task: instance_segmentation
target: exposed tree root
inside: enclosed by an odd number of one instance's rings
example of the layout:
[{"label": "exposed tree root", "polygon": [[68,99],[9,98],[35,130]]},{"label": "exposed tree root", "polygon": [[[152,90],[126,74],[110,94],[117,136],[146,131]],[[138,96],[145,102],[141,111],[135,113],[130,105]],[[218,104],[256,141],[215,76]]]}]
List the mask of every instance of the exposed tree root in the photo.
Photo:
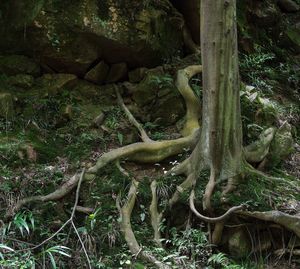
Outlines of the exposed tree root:
[{"label": "exposed tree root", "polygon": [[[186,175],[185,180],[178,186],[166,205],[170,208],[178,201],[182,193],[194,187],[196,183],[201,170],[209,166],[211,173],[203,198],[203,209],[212,214],[211,200],[217,180],[221,174],[223,158],[229,157],[229,162],[237,160],[237,167],[242,163],[239,152],[239,138],[235,139],[239,135],[235,128],[238,119],[230,115],[228,123],[216,118],[210,132],[200,135],[199,117],[200,113],[200,102],[189,85],[190,78],[203,70],[201,65],[194,65],[178,71],[176,85],[186,104],[186,121],[182,133],[184,137],[178,139],[165,141],[154,141],[150,139],[143,127],[134,117],[125,105],[121,96],[116,87],[116,93],[119,103],[129,120],[138,130],[143,141],[112,150],[102,155],[97,161],[95,165],[89,168],[82,178],[77,173],[55,191],[47,195],[30,197],[19,200],[15,206],[7,212],[6,217],[11,217],[23,206],[29,203],[53,201],[61,199],[69,193],[82,181],[89,181],[95,178],[97,173],[108,164],[114,162],[122,173],[128,176],[127,172],[120,166],[120,160],[124,159],[144,163],[156,163],[182,152],[188,148],[193,150],[191,156],[173,169],[167,173],[173,175]],[[215,224],[211,242],[218,245],[221,240],[224,224],[231,215],[238,212],[243,215],[277,223],[294,232],[300,239],[300,217],[288,215],[277,211],[263,212],[240,212],[244,205],[232,207],[219,217],[210,217],[200,214],[195,207],[194,202],[195,196],[194,189],[192,189],[189,201],[191,211],[202,221]],[[158,260],[155,256],[143,250],[137,241],[131,226],[131,215],[135,204],[139,182],[133,179],[127,199],[122,208],[117,198],[117,205],[121,218],[121,229],[131,252],[135,257],[139,256],[144,260],[153,264],[159,269],[171,269],[171,267]],[[276,132],[276,128],[270,128],[261,134],[259,141],[247,146],[244,150],[246,160],[250,162],[259,162],[265,158],[269,151],[270,144]],[[152,200],[150,206],[151,223],[154,233],[154,242],[162,248],[159,226],[166,208],[159,213],[158,207],[159,201],[157,194],[157,183],[154,179],[151,184]],[[228,177],[228,184],[223,192],[223,196],[232,191],[237,184],[240,176],[240,170],[232,166],[234,173]],[[294,183],[280,179],[266,176],[249,165],[245,165],[247,173],[258,175],[268,180],[288,183],[291,187],[299,189]],[[233,149],[213,147],[214,143],[218,144],[220,139],[224,144],[234,143]],[[232,114],[230,109],[235,110],[236,103],[232,102],[230,106],[226,103],[223,104],[224,113]],[[221,133],[219,125],[224,129],[232,130],[229,133]],[[208,123],[204,118],[205,129]],[[210,104],[212,107],[208,109],[214,110],[214,105]],[[223,152],[219,157],[218,152]],[[209,140],[210,135],[214,138]],[[217,116],[224,117],[221,114]]]},{"label": "exposed tree root", "polygon": [[217,246],[218,245],[221,243],[223,231],[225,224],[225,220],[218,222],[215,224],[214,231],[213,231],[211,240],[212,244]]},{"label": "exposed tree root", "polygon": [[244,211],[238,212],[240,215],[247,216],[266,221],[270,221],[280,225],[293,232],[297,235],[298,238],[300,238],[300,217],[295,215],[296,216],[290,215],[279,211],[273,210],[275,211],[260,212],[256,211],[254,212]]},{"label": "exposed tree root", "polygon": [[186,105],[186,122],[184,127],[182,131],[183,136],[188,136],[192,134],[195,130],[199,129],[199,117],[201,110],[201,105],[200,101],[194,93],[189,84],[189,80],[195,75],[202,71],[202,65],[193,65],[178,71],[177,74],[176,86],[183,97],[185,101]]},{"label": "exposed tree root", "polygon": [[183,151],[188,148],[192,149],[194,148],[198,138],[199,132],[196,131],[190,136],[177,139],[173,140],[163,141],[143,142],[139,142],[119,148],[113,150],[109,152],[105,153],[100,157],[95,165],[88,170],[89,173],[95,174],[102,168],[109,163],[114,161],[118,159],[126,158],[129,160],[144,163],[154,163],[159,162],[171,156],[177,155]]},{"label": "exposed tree root", "polygon": [[206,186],[205,191],[203,197],[203,207],[204,211],[206,211],[212,213],[211,197],[212,197],[214,190],[214,189],[216,185],[216,179],[215,170],[213,169],[211,169],[209,180]]},{"label": "exposed tree root", "polygon": [[139,181],[133,180],[129,191],[127,200],[121,208],[120,201],[117,200],[117,207],[119,210],[121,218],[121,229],[124,234],[125,239],[129,248],[131,252],[135,257],[140,256],[146,261],[151,263],[158,268],[163,269],[170,269],[172,268],[156,259],[153,255],[147,252],[143,251],[141,246],[138,243],[132,229],[131,222],[131,215],[136,199],[137,192]]},{"label": "exposed tree root", "polygon": [[[199,132],[196,128],[199,124],[195,125],[195,121],[198,120],[196,112],[198,113],[200,105],[192,90],[188,85],[190,78],[197,73],[201,72],[201,66],[192,66],[182,70],[182,72],[178,74],[177,80],[179,84],[178,85],[184,89],[179,89],[186,101],[188,110],[186,124],[188,126],[193,126],[193,128],[188,128],[187,136],[182,138],[166,141],[152,141],[148,136],[140,124],[139,124],[125,105],[119,92],[116,90],[118,100],[129,120],[139,131],[144,142],[140,142],[119,148],[103,154],[98,160],[95,165],[88,169],[84,176],[84,180],[90,180],[94,179],[97,172],[109,163],[125,158],[129,160],[146,163],[154,163],[159,162],[169,157],[180,153],[188,148],[193,149],[197,142],[199,136]],[[55,191],[47,195],[42,195],[29,197],[19,200],[15,206],[7,212],[6,217],[11,217],[23,206],[29,203],[36,202],[40,202],[55,201],[61,199],[75,188],[79,180],[79,176],[76,174],[67,181]]]},{"label": "exposed tree root", "polygon": [[295,183],[286,179],[278,177],[269,176],[262,172],[257,170],[250,165],[251,164],[246,163],[245,167],[246,171],[246,174],[260,177],[260,178],[271,183],[277,182],[286,185],[284,186],[288,186],[294,190],[300,192],[300,186]]},{"label": "exposed tree root", "polygon": [[21,199],[15,204],[13,208],[10,208],[7,212],[5,216],[5,218],[10,218],[23,206],[30,203],[37,202],[42,202],[55,201],[59,200],[64,197],[74,189],[77,185],[80,179],[80,175],[76,173],[73,177],[72,177],[60,187],[58,189],[51,193],[47,195],[42,196],[44,195],[33,196]]},{"label": "exposed tree root", "polygon": [[152,142],[152,140],[151,140],[142,126],[134,117],[128,108],[126,107],[117,87],[116,85],[115,87],[115,91],[117,96],[118,102],[121,107],[125,113],[130,123],[134,125],[138,130],[140,132],[140,136],[143,142]]},{"label": "exposed tree root", "polygon": [[190,196],[189,202],[190,204],[190,208],[195,215],[200,219],[208,223],[216,223],[221,222],[225,220],[231,215],[235,212],[240,210],[244,208],[244,206],[243,205],[237,206],[232,207],[229,209],[222,215],[218,217],[213,218],[205,216],[199,213],[195,207],[194,203],[195,195],[194,190],[192,190]]},{"label": "exposed tree root", "polygon": [[157,246],[162,247],[161,238],[161,234],[159,229],[159,225],[161,224],[162,217],[162,213],[159,213],[158,210],[158,206],[157,187],[157,183],[155,179],[151,184],[152,200],[150,206],[151,223],[154,233],[154,240],[157,245]]}]

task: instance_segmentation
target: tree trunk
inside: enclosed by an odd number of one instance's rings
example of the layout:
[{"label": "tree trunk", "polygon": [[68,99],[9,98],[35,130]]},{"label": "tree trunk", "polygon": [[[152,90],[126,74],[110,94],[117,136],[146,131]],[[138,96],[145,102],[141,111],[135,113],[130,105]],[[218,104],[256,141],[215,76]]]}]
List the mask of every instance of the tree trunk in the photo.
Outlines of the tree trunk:
[{"label": "tree trunk", "polygon": [[242,165],[242,130],[240,112],[240,100],[239,96],[240,88],[238,64],[237,34],[236,25],[236,0],[202,0],[201,7],[201,51],[203,71],[203,107],[202,118],[203,124],[201,137],[199,142],[202,146],[202,153],[211,170],[210,179],[205,191],[203,203],[205,209],[211,210],[210,200],[217,179],[230,179],[240,174]]}]

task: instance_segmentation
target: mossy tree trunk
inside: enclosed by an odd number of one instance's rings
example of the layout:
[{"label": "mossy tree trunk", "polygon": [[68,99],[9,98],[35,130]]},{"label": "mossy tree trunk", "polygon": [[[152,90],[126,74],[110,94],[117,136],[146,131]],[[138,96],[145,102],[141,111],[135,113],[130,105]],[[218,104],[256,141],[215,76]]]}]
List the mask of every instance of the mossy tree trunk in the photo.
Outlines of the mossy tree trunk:
[{"label": "mossy tree trunk", "polygon": [[202,134],[199,142],[202,146],[202,153],[211,171],[210,179],[205,191],[203,203],[205,209],[210,210],[211,208],[210,199],[216,183],[216,179],[228,179],[229,181],[241,173],[242,161],[242,131],[240,111],[240,100],[239,96],[240,88],[238,61],[237,36],[236,23],[236,0],[202,0],[201,7],[201,50],[203,73],[203,91]]}]

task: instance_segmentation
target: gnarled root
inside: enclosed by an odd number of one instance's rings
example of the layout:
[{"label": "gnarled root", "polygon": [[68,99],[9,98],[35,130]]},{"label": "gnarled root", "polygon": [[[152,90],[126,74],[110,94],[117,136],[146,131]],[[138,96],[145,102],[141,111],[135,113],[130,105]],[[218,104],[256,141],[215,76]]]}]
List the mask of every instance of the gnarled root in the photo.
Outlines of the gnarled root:
[{"label": "gnarled root", "polygon": [[201,107],[200,101],[194,93],[190,86],[189,87],[189,82],[190,78],[202,71],[202,65],[193,65],[178,71],[177,74],[176,86],[183,97],[185,101],[186,105],[186,122],[184,127],[181,133],[185,136],[191,135],[196,129],[199,129],[199,118]]},{"label": "gnarled root", "polygon": [[176,155],[180,153],[186,148],[194,148],[197,141],[198,136],[199,132],[195,131],[191,136],[185,137],[173,140],[162,141],[144,142],[139,142],[119,148],[113,150],[109,152],[103,154],[98,160],[95,166],[91,167],[87,172],[95,174],[102,168],[109,163],[118,159],[127,158],[128,160],[145,163],[154,163],[159,162],[171,156]]}]

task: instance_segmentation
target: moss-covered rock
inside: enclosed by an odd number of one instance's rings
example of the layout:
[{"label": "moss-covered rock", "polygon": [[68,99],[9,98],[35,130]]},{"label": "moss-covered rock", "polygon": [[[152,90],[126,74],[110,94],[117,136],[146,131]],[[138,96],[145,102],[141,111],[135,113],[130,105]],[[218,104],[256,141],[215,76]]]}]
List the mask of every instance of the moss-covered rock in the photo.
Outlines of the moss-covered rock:
[{"label": "moss-covered rock", "polygon": [[14,116],[15,112],[14,107],[14,103],[13,96],[9,93],[1,93],[0,91],[0,118],[11,118]]},{"label": "moss-covered rock", "polygon": [[76,85],[77,78],[75,75],[71,74],[46,74],[36,79],[35,83],[35,87],[41,94],[50,95],[55,95],[61,90],[65,88],[71,88]]},{"label": "moss-covered rock", "polygon": [[294,149],[294,145],[293,147],[294,141],[291,132],[291,126],[288,122],[284,122],[280,128],[278,129],[270,146],[270,151],[268,157],[267,155],[268,165],[271,166],[276,166],[280,161],[284,159],[292,153]]},{"label": "moss-covered rock", "polygon": [[155,109],[153,109],[153,113],[151,115],[151,120],[154,121],[159,124],[166,125],[170,125],[174,123],[178,120],[184,115],[185,110],[182,99],[177,95],[173,93],[172,93],[159,99],[155,105]]},{"label": "moss-covered rock", "polygon": [[135,87],[131,87],[133,101],[134,100],[139,106],[143,106],[151,103],[156,97],[158,92],[164,85],[162,85],[164,81],[164,77],[165,77],[163,68],[159,67],[158,68],[152,69],[147,71],[146,74],[145,78]]},{"label": "moss-covered rock", "polygon": [[17,75],[8,77],[7,80],[6,80],[9,85],[14,86],[18,88],[28,89],[32,87],[34,82],[34,77],[30,75],[24,74],[19,74]]},{"label": "moss-covered rock", "polygon": [[168,58],[180,53],[183,45],[181,31],[183,24],[183,18],[167,0],[157,1],[153,0],[145,1],[136,0],[128,1],[119,0],[115,1],[107,0],[99,1],[95,0],[89,1],[61,1],[47,0],[33,1],[15,0],[5,3],[1,3],[0,9],[5,14],[0,19],[0,32],[3,38],[0,43],[0,50],[8,52],[19,51],[39,55],[42,63],[47,65],[57,72],[78,74],[83,76],[95,60],[104,60],[108,63],[125,62],[131,67],[144,65],[153,66]]},{"label": "moss-covered rock", "polygon": [[7,56],[0,56],[0,73],[7,75],[28,74],[28,75],[37,76],[40,74],[40,69],[39,65],[34,62],[34,61],[27,57],[22,55],[11,55]]},{"label": "moss-covered rock", "polygon": [[108,74],[109,70],[109,66],[103,61],[101,61],[94,67],[86,73],[84,78],[89,81],[98,84],[102,84],[105,80]]},{"label": "moss-covered rock", "polygon": [[246,231],[242,229],[237,229],[239,230],[234,231],[231,233],[229,238],[228,245],[229,251],[231,255],[237,258],[240,258],[247,257],[251,251],[252,248],[250,240]]},{"label": "moss-covered rock", "polygon": [[298,27],[288,28],[285,33],[286,40],[285,44],[288,45],[290,45],[293,50],[298,53],[300,53],[300,24]]}]

